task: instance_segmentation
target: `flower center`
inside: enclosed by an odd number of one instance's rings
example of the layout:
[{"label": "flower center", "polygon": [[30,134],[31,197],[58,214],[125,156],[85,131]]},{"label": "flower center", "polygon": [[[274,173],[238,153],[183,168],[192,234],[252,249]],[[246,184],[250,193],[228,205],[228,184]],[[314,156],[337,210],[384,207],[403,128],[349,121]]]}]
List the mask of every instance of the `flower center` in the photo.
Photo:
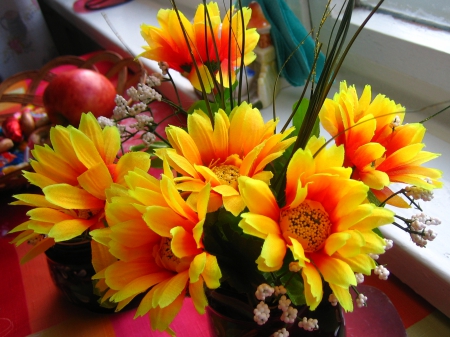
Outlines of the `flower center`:
[{"label": "flower center", "polygon": [[153,255],[160,266],[165,268],[165,269],[173,271],[177,271],[177,267],[181,262],[179,258],[175,256],[171,249],[171,243],[172,239],[170,238],[162,237],[159,247],[155,245]]},{"label": "flower center", "polygon": [[212,168],[212,170],[216,175],[221,183],[225,185],[229,185],[235,188],[237,188],[238,184],[237,181],[240,175],[239,173],[239,169],[235,166],[231,165],[220,165]]},{"label": "flower center", "polygon": [[314,252],[320,249],[329,235],[329,230],[331,226],[331,223],[327,213],[319,202],[308,200],[306,200],[295,208],[282,211],[280,225],[284,237],[287,242],[290,242],[289,237],[297,240],[303,247],[305,252]]}]

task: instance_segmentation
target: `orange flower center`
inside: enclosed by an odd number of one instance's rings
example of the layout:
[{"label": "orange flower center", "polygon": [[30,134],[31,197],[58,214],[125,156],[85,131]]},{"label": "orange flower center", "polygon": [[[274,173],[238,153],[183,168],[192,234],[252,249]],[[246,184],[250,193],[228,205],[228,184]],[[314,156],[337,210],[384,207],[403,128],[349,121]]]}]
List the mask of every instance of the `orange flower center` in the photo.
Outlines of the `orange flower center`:
[{"label": "orange flower center", "polygon": [[221,184],[225,185],[229,185],[237,189],[238,183],[237,181],[240,175],[239,170],[240,169],[235,166],[231,165],[220,165],[212,168],[212,170],[216,175],[221,183]]},{"label": "orange flower center", "polygon": [[181,262],[179,258],[175,256],[171,248],[171,238],[162,237],[159,247],[156,246],[156,253],[154,250],[154,255],[157,261],[160,266],[168,270],[177,271],[177,267]]},{"label": "orange flower center", "polygon": [[314,252],[320,249],[329,235],[329,231],[331,224],[329,217],[327,213],[319,202],[308,200],[306,200],[298,206],[292,209],[287,209],[282,211],[280,225],[284,239],[288,242],[290,242],[290,238],[296,239],[303,247],[305,252]]}]

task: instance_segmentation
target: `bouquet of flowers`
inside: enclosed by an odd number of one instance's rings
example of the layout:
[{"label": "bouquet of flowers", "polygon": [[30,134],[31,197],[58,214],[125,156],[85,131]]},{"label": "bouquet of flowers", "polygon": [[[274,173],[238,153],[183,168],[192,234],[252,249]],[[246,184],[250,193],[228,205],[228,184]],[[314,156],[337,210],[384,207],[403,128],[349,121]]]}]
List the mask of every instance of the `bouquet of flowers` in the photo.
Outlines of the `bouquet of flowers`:
[{"label": "bouquet of flowers", "polygon": [[[441,187],[441,171],[421,166],[438,155],[422,151],[425,129],[422,124],[403,124],[405,108],[381,94],[373,98],[368,85],[359,96],[355,87],[343,82],[333,98],[326,98],[349,46],[342,52],[354,1],[345,6],[335,39],[330,44],[320,75],[316,67],[321,54],[319,36],[315,40],[312,62],[302,95],[294,106],[287,124],[277,131],[278,119],[264,121],[260,111],[241,95],[245,69],[254,59],[259,36],[255,28],[247,28],[252,12],[246,7],[231,8],[222,20],[217,3],[200,4],[191,23],[176,7],[160,10],[158,16],[159,28],[142,24],[142,35],[148,44],[141,56],[158,61],[162,70],[128,91],[129,99],[118,96],[113,118],[96,120],[90,113],[84,114],[79,127],[54,127],[51,132],[52,147],[37,147],[33,150],[32,171],[24,173],[29,181],[42,189],[43,195],[20,194],[16,203],[36,207],[28,213],[31,218],[13,231],[23,231],[14,242],[38,241],[25,259],[33,257],[60,241],[69,240],[84,234],[92,237],[93,264],[97,272],[93,278],[104,301],[115,302],[119,311],[137,297],[141,299],[135,316],[149,315],[152,328],[175,335],[169,325],[181,308],[185,297],[190,296],[197,311],[202,315],[209,304],[217,311],[262,325],[274,318],[282,324],[266,335],[287,336],[292,325],[307,330],[318,329],[322,315],[337,306],[346,312],[365,305],[367,298],[358,291],[358,284],[373,273],[386,280],[390,272],[375,259],[392,246],[392,242],[383,238],[378,228],[390,224],[401,227],[422,248],[437,235],[428,227],[440,221],[422,214],[410,219],[401,218],[384,205],[419,208],[418,199],[431,200],[433,189]],[[162,98],[155,90],[161,81],[172,81],[171,70],[180,71],[203,96],[189,111],[184,111],[180,103],[171,103],[177,115],[187,115],[186,125],[168,125],[165,137],[157,132],[152,105]],[[121,147],[131,136],[142,141],[118,157]],[[327,139],[319,134],[319,123],[332,136]],[[390,189],[393,182],[403,185],[397,192]],[[308,85],[312,90],[308,100],[304,96]],[[324,21],[330,16],[328,6],[324,13]]]}]

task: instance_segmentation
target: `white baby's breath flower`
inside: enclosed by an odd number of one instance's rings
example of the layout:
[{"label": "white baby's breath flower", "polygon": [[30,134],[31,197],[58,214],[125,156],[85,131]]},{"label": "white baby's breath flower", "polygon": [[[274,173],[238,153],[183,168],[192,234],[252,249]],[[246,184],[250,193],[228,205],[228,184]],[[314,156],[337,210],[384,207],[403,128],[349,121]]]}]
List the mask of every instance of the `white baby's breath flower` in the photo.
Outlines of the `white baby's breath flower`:
[{"label": "white baby's breath flower", "polygon": [[278,308],[283,311],[283,312],[287,310],[291,303],[291,300],[289,299],[284,295],[279,299],[279,303]]},{"label": "white baby's breath flower", "polygon": [[416,200],[431,201],[434,197],[433,192],[432,190],[428,190],[421,187],[413,186],[407,186],[406,188],[405,186],[406,195]]},{"label": "white baby's breath flower", "polygon": [[283,311],[283,312],[280,318],[282,321],[288,324],[290,324],[294,323],[297,318],[297,316],[298,310],[295,308],[291,306],[290,306],[286,309],[288,310]]},{"label": "white baby's breath flower", "polygon": [[106,127],[107,126],[115,126],[115,122],[109,118],[102,116],[101,116],[97,118],[99,124],[102,129]]},{"label": "white baby's breath flower", "polygon": [[316,330],[319,328],[317,319],[311,319],[313,318],[308,319],[307,317],[303,317],[303,318],[298,324],[299,327],[305,329],[303,330],[311,331]]},{"label": "white baby's breath flower", "polygon": [[254,320],[258,325],[262,325],[266,323],[270,316],[270,310],[267,304],[265,304],[262,300],[253,311],[254,315]]},{"label": "white baby's breath flower", "polygon": [[146,83],[149,87],[160,86],[161,84],[161,78],[162,78],[161,74],[157,73],[155,73],[151,75],[146,79]]},{"label": "white baby's breath flower", "polygon": [[361,293],[359,294],[358,295],[358,296],[356,300],[356,303],[357,307],[362,308],[360,307],[366,306],[367,300],[367,296],[366,296]]},{"label": "white baby's breath flower", "polygon": [[364,282],[364,275],[361,273],[355,273],[356,280],[358,284],[360,284]]},{"label": "white baby's breath flower", "polygon": [[274,288],[273,288],[269,285],[265,283],[264,283],[260,285],[259,285],[256,290],[255,295],[258,300],[264,301],[266,297],[271,297],[274,292]]},{"label": "white baby's breath flower", "polygon": [[374,274],[378,275],[379,279],[382,280],[387,280],[390,273],[389,270],[382,265],[377,265],[374,270]]},{"label": "white baby's breath flower", "polygon": [[287,293],[287,292],[286,288],[282,285],[278,286],[275,286],[275,292],[274,292],[276,296],[283,295]]},{"label": "white baby's breath flower", "polygon": [[289,332],[285,329],[287,328],[283,328],[275,332],[270,336],[272,337],[289,337]]},{"label": "white baby's breath flower", "polygon": [[338,300],[336,296],[332,293],[331,293],[328,298],[328,300],[331,304],[333,306],[337,306],[338,302]]},{"label": "white baby's breath flower", "polygon": [[147,132],[143,134],[141,138],[145,145],[149,146],[150,145],[155,142],[156,138],[156,137],[153,133],[149,132]]},{"label": "white baby's breath flower", "polygon": [[393,240],[389,239],[385,239],[386,244],[385,246],[385,250],[388,250],[392,248],[394,244]]}]

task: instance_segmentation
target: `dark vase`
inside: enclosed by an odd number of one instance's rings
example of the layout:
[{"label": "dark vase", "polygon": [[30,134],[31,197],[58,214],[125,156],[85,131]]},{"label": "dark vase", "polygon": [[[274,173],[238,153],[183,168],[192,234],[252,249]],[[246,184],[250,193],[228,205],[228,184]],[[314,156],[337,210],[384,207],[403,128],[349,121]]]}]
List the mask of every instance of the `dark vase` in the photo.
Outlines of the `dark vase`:
[{"label": "dark vase", "polygon": [[76,305],[97,313],[110,313],[114,312],[114,306],[107,307],[101,306],[99,302],[100,296],[95,294],[93,282],[91,279],[95,272],[91,261],[92,257],[90,240],[76,241],[77,240],[57,243],[45,252],[51,277],[54,283],[62,295],[69,301]]},{"label": "dark vase", "polygon": [[231,312],[213,301],[209,301],[210,305],[206,309],[208,319],[210,334],[214,337],[270,337],[275,332],[285,327],[291,337],[345,337],[345,326],[342,309],[338,306],[333,308],[329,302],[321,304],[313,313],[305,307],[298,308],[299,314],[301,311],[301,317],[318,318],[319,330],[307,331],[298,327],[298,322],[291,324],[287,324],[280,320],[281,311],[273,311],[268,321],[263,325],[258,325],[256,322],[237,318],[236,312]]}]

